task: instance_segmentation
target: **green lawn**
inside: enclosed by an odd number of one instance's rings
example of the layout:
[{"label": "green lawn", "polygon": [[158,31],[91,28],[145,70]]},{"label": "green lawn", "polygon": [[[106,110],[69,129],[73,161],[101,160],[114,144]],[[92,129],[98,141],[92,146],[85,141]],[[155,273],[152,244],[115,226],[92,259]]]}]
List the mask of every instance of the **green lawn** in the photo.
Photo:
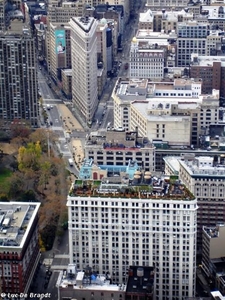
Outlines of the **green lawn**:
[{"label": "green lawn", "polygon": [[2,169],[2,171],[0,168],[0,193],[6,193],[7,195],[9,188],[9,187],[7,183],[7,179],[11,176],[12,172],[10,170],[6,169]]}]

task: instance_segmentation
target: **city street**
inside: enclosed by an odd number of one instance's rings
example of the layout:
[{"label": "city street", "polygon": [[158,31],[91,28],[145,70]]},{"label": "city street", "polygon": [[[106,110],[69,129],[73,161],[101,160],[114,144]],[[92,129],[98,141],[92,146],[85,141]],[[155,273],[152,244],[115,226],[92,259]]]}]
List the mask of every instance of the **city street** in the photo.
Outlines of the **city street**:
[{"label": "city street", "polygon": [[[68,252],[69,254],[68,243],[68,231],[66,230],[61,238],[56,238],[52,250],[42,253],[40,262],[42,263],[36,272],[33,283],[30,289],[30,293],[50,293],[50,298],[47,299],[55,300],[58,299],[58,292],[56,284],[60,271],[66,269],[68,265],[69,261],[69,257]],[[46,285],[47,279],[47,275],[45,270],[49,268],[52,273],[47,284]],[[34,299],[39,299],[37,298],[31,298]]]}]

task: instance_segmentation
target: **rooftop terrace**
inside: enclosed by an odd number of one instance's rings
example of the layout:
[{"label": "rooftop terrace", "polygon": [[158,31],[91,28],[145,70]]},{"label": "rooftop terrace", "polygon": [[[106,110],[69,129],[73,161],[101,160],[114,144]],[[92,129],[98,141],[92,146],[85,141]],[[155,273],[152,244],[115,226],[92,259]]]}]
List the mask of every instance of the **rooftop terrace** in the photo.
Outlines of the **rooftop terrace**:
[{"label": "rooftop terrace", "polygon": [[193,195],[179,180],[175,179],[171,179],[168,177],[160,177],[152,176],[151,172],[146,172],[136,171],[132,180],[127,176],[121,177],[115,184],[115,181],[108,178],[104,178],[98,181],[90,180],[75,180],[75,181],[69,193],[69,196],[74,197],[99,197],[122,198],[141,198],[145,199],[186,200],[186,201],[195,199]]}]

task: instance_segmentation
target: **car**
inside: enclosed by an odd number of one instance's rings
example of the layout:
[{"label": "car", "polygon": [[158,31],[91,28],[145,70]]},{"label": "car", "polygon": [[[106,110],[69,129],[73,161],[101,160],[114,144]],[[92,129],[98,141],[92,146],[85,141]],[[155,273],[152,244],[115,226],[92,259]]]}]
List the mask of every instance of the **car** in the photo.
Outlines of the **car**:
[{"label": "car", "polygon": [[41,69],[43,68],[39,67],[40,70],[43,70]]},{"label": "car", "polygon": [[50,105],[51,110],[53,107],[53,105]]}]

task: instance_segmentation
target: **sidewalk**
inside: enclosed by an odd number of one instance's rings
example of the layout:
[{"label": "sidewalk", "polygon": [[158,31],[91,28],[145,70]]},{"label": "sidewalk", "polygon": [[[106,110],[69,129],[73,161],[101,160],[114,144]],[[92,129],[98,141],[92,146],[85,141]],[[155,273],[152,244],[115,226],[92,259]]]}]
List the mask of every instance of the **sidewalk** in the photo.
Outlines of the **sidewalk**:
[{"label": "sidewalk", "polygon": [[58,107],[60,114],[60,115],[62,119],[64,128],[71,131],[73,130],[77,130],[84,131],[83,127],[81,125],[78,121],[74,116],[69,108],[63,104],[59,104]]}]

